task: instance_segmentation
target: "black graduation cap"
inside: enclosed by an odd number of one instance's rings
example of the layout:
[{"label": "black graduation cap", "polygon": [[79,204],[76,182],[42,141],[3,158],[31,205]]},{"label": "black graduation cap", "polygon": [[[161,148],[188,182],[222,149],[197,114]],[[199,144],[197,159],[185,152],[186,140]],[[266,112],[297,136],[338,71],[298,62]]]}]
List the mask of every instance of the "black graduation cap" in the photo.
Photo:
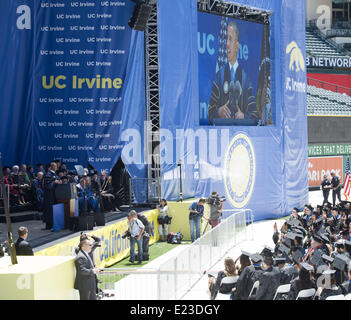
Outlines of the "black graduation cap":
[{"label": "black graduation cap", "polygon": [[349,259],[344,255],[338,254],[340,255],[336,255],[334,259],[333,266],[336,269],[342,271],[344,271],[346,264],[350,263],[349,262]]},{"label": "black graduation cap", "polygon": [[303,270],[304,269],[306,271],[310,272],[311,270],[311,273],[314,269],[310,264],[303,262],[305,263],[302,263],[300,264]]},{"label": "black graduation cap", "polygon": [[251,256],[251,254],[245,251],[241,250],[242,255],[249,257]]},{"label": "black graduation cap", "polygon": [[317,267],[316,274],[323,274],[324,271],[329,269],[329,268],[328,266],[324,264],[325,265],[321,265]]},{"label": "black graduation cap", "polygon": [[319,265],[324,264],[323,259],[322,261],[322,256],[319,250],[314,250],[312,254],[312,257],[310,259],[311,264],[312,264],[318,267]]},{"label": "black graduation cap", "polygon": [[320,243],[322,243],[323,242],[321,238],[318,234],[314,233],[313,235],[312,233],[312,239],[317,242]]},{"label": "black graduation cap", "polygon": [[332,257],[325,254],[323,254],[322,257],[323,260],[328,263],[333,263],[334,259],[333,257],[332,259]]},{"label": "black graduation cap", "polygon": [[284,264],[286,263],[286,258],[284,257],[278,257],[276,258],[275,259],[275,265]]},{"label": "black graduation cap", "polygon": [[344,236],[349,236],[350,235],[349,230],[350,229],[343,229],[345,230],[341,231],[341,235]]},{"label": "black graduation cap", "polygon": [[293,223],[293,219],[291,219],[286,222],[288,226],[293,226],[294,224]]},{"label": "black graduation cap", "polygon": [[286,238],[287,238],[291,240],[295,240],[296,237],[296,233],[292,232],[288,232],[290,233],[287,233]]},{"label": "black graduation cap", "polygon": [[282,245],[283,243],[286,247],[291,248],[292,244],[292,240],[288,238],[286,238],[282,241]]},{"label": "black graduation cap", "polygon": [[323,270],[323,275],[326,275],[331,277],[332,278],[336,277],[335,276],[336,270],[328,269],[324,271]]},{"label": "black graduation cap", "polygon": [[250,259],[255,263],[257,263],[263,260],[262,256],[258,253],[253,253],[255,254],[250,255]]},{"label": "black graduation cap", "polygon": [[335,247],[339,248],[343,248],[344,244],[344,241],[343,240],[339,240],[335,243]]},{"label": "black graduation cap", "polygon": [[295,227],[299,230],[305,235],[306,233],[307,232],[303,226],[297,226]]},{"label": "black graduation cap", "polygon": [[302,252],[300,250],[296,250],[296,251],[292,253],[292,258],[295,263],[298,264],[300,263],[303,256]]},{"label": "black graduation cap", "polygon": [[330,241],[328,237],[326,236],[328,235],[322,234],[320,236],[323,242],[324,243],[326,244],[331,242]]},{"label": "black graduation cap", "polygon": [[268,246],[265,246],[261,253],[261,255],[265,257],[266,256],[273,256],[274,250]]},{"label": "black graduation cap", "polygon": [[351,250],[351,241],[347,240],[345,242],[345,246],[348,251]]},{"label": "black graduation cap", "polygon": [[278,249],[279,251],[288,255],[290,251],[290,250],[286,245],[282,244],[278,247]]}]

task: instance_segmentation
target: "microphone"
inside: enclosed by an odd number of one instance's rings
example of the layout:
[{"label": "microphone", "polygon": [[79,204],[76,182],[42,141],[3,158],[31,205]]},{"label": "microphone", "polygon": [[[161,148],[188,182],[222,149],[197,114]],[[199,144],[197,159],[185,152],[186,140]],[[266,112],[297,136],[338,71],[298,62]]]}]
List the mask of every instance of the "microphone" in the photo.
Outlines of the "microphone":
[{"label": "microphone", "polygon": [[229,107],[233,118],[234,116],[234,115],[237,111],[236,107],[237,107],[240,97],[242,93],[242,88],[240,82],[238,81],[235,82],[231,81],[229,87]]}]

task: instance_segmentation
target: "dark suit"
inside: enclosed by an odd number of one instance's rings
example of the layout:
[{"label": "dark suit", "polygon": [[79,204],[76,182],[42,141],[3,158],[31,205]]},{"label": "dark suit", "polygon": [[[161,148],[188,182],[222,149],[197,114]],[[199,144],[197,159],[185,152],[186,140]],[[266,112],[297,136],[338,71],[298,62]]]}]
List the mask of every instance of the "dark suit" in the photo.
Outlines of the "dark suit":
[{"label": "dark suit", "polygon": [[263,272],[259,277],[259,285],[256,296],[256,300],[273,300],[276,291],[280,284],[281,273],[277,267],[272,267]]},{"label": "dark suit", "polygon": [[55,173],[49,170],[45,175],[43,179],[44,193],[43,210],[43,214],[44,222],[46,222],[46,229],[51,229],[53,226],[53,204],[54,204],[56,200],[55,195],[55,186],[56,188],[55,180],[57,180],[60,178]]},{"label": "dark suit", "polygon": [[21,256],[33,256],[34,254],[32,249],[28,242],[23,239],[24,238],[19,237],[15,243],[16,255]]},{"label": "dark suit", "polygon": [[96,300],[96,291],[97,289],[96,276],[93,271],[94,266],[92,261],[88,259],[88,254],[80,250],[79,251],[75,259],[76,275],[74,286],[75,289],[79,290],[80,298],[82,300]]},{"label": "dark suit", "polygon": [[[230,92],[229,88],[232,81],[234,82],[239,81],[242,89],[242,93],[238,101],[238,105],[240,109],[244,114],[244,119],[249,119],[258,120],[258,115],[257,111],[255,98],[252,91],[253,91],[251,83],[247,75],[239,65],[235,73],[234,79],[231,78],[231,73],[229,63],[225,63],[227,64],[219,70],[216,74],[216,78],[213,82],[212,92],[211,92],[209,108],[209,120],[212,125],[214,118],[219,118],[218,113],[218,109],[224,105],[229,100]],[[235,106],[229,103],[228,107],[231,112],[231,117],[232,119],[237,111]]]}]

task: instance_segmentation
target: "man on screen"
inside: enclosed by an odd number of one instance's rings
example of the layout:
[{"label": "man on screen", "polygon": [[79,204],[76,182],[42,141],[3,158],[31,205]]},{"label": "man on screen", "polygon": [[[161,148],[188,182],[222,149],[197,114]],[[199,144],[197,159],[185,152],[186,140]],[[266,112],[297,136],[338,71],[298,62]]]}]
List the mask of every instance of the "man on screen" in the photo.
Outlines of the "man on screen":
[{"label": "man on screen", "polygon": [[238,119],[246,119],[257,120],[258,116],[256,106],[255,98],[252,92],[252,87],[247,75],[240,66],[237,59],[239,48],[239,30],[237,25],[234,21],[230,21],[227,28],[227,39],[226,43],[228,63],[217,72],[213,85],[210,99],[209,112],[209,120],[212,125],[213,123],[213,119],[217,118]]}]

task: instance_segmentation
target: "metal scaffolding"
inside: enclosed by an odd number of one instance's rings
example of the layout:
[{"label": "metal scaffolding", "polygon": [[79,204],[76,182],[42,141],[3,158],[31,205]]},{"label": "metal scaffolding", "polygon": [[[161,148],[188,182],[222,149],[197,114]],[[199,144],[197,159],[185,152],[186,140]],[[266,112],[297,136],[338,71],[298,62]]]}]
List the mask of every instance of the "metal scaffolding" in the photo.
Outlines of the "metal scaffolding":
[{"label": "metal scaffolding", "polygon": [[[161,197],[161,178],[160,155],[160,113],[159,90],[159,77],[158,54],[158,34],[157,1],[150,1],[148,4],[153,7],[145,30],[145,64],[146,98],[146,115],[145,138],[145,152],[147,163],[147,177],[148,181],[147,196],[149,202],[153,202],[160,201]],[[154,192],[151,191],[156,189],[156,197]]]}]

